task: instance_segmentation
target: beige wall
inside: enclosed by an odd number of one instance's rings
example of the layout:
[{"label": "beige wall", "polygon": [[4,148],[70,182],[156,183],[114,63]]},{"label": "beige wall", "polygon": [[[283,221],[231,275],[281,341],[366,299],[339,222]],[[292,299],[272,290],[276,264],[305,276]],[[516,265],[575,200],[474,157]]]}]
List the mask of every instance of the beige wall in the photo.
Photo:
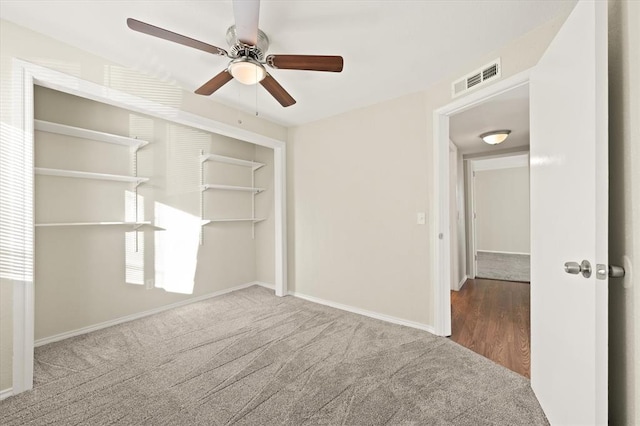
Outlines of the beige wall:
[{"label": "beige wall", "polygon": [[[472,61],[469,66],[428,90],[290,129],[288,150],[289,248],[289,290],[428,325],[433,325],[433,285],[431,278],[432,221],[436,207],[432,194],[433,140],[432,114],[434,110],[451,102],[450,83],[456,78],[497,57],[502,57],[503,79],[534,66],[566,17],[564,16],[527,34],[504,48]],[[416,212],[427,211],[427,226],[416,225]]]},{"label": "beige wall", "polygon": [[529,167],[515,167],[510,168],[476,171],[474,181],[474,197],[476,217],[475,227],[476,237],[476,247],[478,251],[487,251],[517,253],[530,253],[529,185]]},{"label": "beige wall", "polygon": [[346,113],[330,119],[291,129],[290,134],[289,172],[295,186],[289,224],[294,227],[294,241],[290,247],[295,257],[294,268],[290,277],[290,289],[304,294],[424,323],[429,323],[430,288],[425,284],[428,276],[429,242],[429,225],[416,225],[416,212],[427,212],[430,207],[427,196],[428,169],[425,165],[430,157],[424,140],[425,94],[419,93],[367,108]]},{"label": "beige wall", "polygon": [[[170,84],[157,80],[34,32],[5,21],[0,21],[0,120],[3,132],[10,131],[12,121],[11,112],[12,58],[18,58],[155,101],[173,107],[255,132],[275,139],[286,140],[286,129],[248,114],[242,113],[214,102],[210,99],[184,91]],[[0,282],[0,389],[11,388],[12,362],[12,308],[11,281],[2,278]],[[190,296],[163,292],[159,290],[145,291],[136,286],[127,286],[123,284],[126,295],[119,299],[118,315],[137,310],[142,310],[184,299]],[[206,279],[205,269],[219,267],[219,261],[200,257],[200,263],[209,265],[199,270],[195,281],[204,283]],[[99,230],[101,241],[123,247],[122,240],[114,237],[103,230]],[[140,304],[135,306],[127,301],[135,292],[144,292],[144,297],[139,297]],[[99,267],[102,255],[111,257],[111,253],[98,252],[92,264]],[[175,128],[172,135],[176,138],[190,132]],[[95,278],[91,271],[83,267],[80,276]],[[207,231],[210,235],[229,230],[217,227]],[[255,262],[248,268],[252,277],[249,281],[255,280]],[[193,201],[188,197],[183,200],[171,202],[186,202],[191,208]],[[83,314],[85,319],[97,321],[91,313]],[[211,288],[230,285],[230,282],[213,284]],[[43,244],[37,250],[48,250],[47,245]],[[107,317],[102,312],[97,314],[101,320]],[[150,241],[146,246],[149,251],[153,245]],[[150,268],[147,261],[144,268]],[[93,295],[101,294],[99,289],[93,289],[99,292]],[[252,245],[250,252],[255,252]]]},{"label": "beige wall", "polygon": [[633,267],[634,279],[629,288],[624,288],[622,279],[610,279],[609,314],[609,375],[610,424],[623,425],[636,425],[640,423],[640,293],[639,284],[640,264],[637,259],[640,254],[640,166],[640,78],[640,1],[609,1],[609,111],[610,129],[609,133],[610,155],[610,209],[609,260],[611,264],[623,265],[622,255],[630,257]]}]

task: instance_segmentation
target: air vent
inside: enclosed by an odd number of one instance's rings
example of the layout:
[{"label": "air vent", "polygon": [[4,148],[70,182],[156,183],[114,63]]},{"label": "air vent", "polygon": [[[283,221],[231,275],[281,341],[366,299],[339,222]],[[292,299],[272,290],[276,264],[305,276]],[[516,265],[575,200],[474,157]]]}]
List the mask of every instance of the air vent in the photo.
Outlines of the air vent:
[{"label": "air vent", "polygon": [[500,58],[480,68],[458,80],[452,83],[452,97],[456,97],[472,89],[483,85],[489,81],[497,78],[501,76]]},{"label": "air vent", "polygon": [[467,78],[466,81],[467,82],[466,87],[467,89],[477,85],[478,84],[479,84],[483,81],[482,74],[479,73]]}]

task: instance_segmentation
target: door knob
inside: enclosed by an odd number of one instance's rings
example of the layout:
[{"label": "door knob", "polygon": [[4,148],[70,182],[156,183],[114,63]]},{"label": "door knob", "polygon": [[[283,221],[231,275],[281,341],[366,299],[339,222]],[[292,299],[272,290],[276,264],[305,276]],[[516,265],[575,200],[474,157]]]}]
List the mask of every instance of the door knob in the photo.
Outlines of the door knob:
[{"label": "door knob", "polygon": [[588,278],[591,276],[592,271],[590,261],[584,260],[579,264],[576,262],[567,262],[564,264],[565,272],[571,274],[575,274],[582,273],[583,277]]}]

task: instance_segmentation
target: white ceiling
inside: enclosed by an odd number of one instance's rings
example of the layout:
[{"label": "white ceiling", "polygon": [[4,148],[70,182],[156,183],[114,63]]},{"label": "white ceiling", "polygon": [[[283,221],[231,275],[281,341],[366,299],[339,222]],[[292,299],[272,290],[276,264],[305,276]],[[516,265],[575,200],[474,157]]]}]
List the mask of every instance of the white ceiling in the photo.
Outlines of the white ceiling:
[{"label": "white ceiling", "polygon": [[[576,0],[569,0],[377,1],[263,0],[261,6],[260,27],[271,39],[269,53],[342,55],[346,61],[342,74],[284,70],[273,70],[272,74],[299,103],[284,109],[259,86],[245,86],[233,81],[211,96],[212,100],[253,113],[257,105],[260,116],[284,125],[302,124],[427,88],[442,79],[456,73],[463,75],[474,61],[571,8]],[[187,90],[193,91],[227,66],[227,59],[128,30],[125,21],[128,16],[226,49],[225,31],[233,22],[233,8],[230,0],[207,1],[147,0],[0,0],[0,17],[124,65],[177,84]]]},{"label": "white ceiling", "polygon": [[[529,142],[529,85],[524,85],[497,96],[479,105],[450,117],[450,138],[455,144],[462,154],[481,153],[522,147],[528,150]],[[489,145],[483,142],[478,135],[490,131],[504,129],[511,130],[509,137],[499,145]]]}]

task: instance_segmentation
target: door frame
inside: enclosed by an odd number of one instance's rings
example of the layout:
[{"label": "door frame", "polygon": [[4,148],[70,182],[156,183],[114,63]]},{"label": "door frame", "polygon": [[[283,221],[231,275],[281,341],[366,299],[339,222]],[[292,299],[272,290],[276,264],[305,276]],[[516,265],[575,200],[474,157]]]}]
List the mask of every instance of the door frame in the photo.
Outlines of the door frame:
[{"label": "door frame", "polygon": [[14,395],[33,388],[35,295],[34,276],[34,247],[35,243],[33,202],[34,196],[34,85],[45,87],[198,129],[274,149],[275,291],[276,296],[287,296],[286,177],[286,143],[282,141],[152,101],[19,59],[14,58],[12,63],[13,97],[12,123],[14,131],[9,142],[13,160],[22,166],[7,170],[8,177],[24,183],[24,199],[20,201],[25,218],[20,224],[26,242],[24,280],[13,280],[13,373],[11,393]]},{"label": "door frame", "polygon": [[466,239],[465,238],[468,259],[467,266],[470,268],[468,272],[468,278],[475,279],[477,271],[476,243],[475,208],[475,190],[474,177],[473,160],[464,160],[465,168],[467,172],[467,178],[466,182],[467,186],[467,198],[465,201],[465,211],[468,222],[468,226],[469,232],[465,235]]},{"label": "door frame", "polygon": [[451,236],[449,232],[449,139],[449,121],[451,116],[464,111],[503,93],[518,87],[529,84],[532,67],[517,74],[488,86],[481,88],[438,109],[433,112],[433,194],[437,204],[434,210],[435,219],[433,223],[433,239],[432,281],[434,285],[434,329],[436,334],[442,336],[451,336],[450,254]]},{"label": "door frame", "polygon": [[[458,149],[454,142],[450,140],[449,143],[449,195],[455,198],[454,202],[456,207],[455,218],[454,223],[450,223],[451,244],[450,245],[450,256],[454,256],[450,261],[451,271],[455,273],[457,279],[452,279],[450,283],[450,289],[457,290],[460,288],[460,280],[462,277],[458,277],[459,265],[460,260],[458,250],[459,234],[457,213],[459,208],[458,203],[458,173],[460,172],[457,167]],[[451,174],[452,170],[450,165],[454,165],[455,172],[453,176]],[[451,187],[453,183],[453,192]],[[449,198],[449,202],[451,203],[451,198]]]}]

